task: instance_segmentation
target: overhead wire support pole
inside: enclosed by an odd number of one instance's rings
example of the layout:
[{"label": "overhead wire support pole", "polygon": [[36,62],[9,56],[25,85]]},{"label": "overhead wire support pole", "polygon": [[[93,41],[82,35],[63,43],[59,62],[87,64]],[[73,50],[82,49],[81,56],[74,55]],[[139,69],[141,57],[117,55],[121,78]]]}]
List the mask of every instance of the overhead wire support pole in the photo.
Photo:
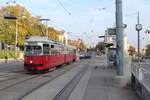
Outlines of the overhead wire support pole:
[{"label": "overhead wire support pole", "polygon": [[117,75],[119,76],[123,76],[124,74],[124,69],[123,71],[124,67],[124,42],[123,44],[124,39],[123,36],[124,38],[123,33],[123,21],[122,6],[122,0],[116,0],[116,39],[117,45],[116,50],[117,48],[116,53],[116,59],[117,63],[116,61],[117,69]]},{"label": "overhead wire support pole", "polygon": [[18,45],[18,19],[16,19],[16,37],[15,41],[16,39],[15,48],[15,56],[17,59],[17,55]]}]

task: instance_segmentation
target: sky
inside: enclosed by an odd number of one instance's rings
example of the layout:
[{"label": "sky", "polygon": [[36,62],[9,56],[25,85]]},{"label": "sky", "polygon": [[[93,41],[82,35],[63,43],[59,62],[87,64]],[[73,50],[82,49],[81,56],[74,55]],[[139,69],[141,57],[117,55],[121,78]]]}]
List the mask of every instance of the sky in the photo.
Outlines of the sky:
[{"label": "sky", "polygon": [[[41,18],[48,18],[52,20],[49,22],[49,26],[52,26],[59,30],[64,30],[69,33],[69,39],[76,39],[80,38],[84,40],[87,44],[93,45],[97,43],[98,41],[102,41],[104,39],[99,39],[98,36],[104,35],[106,28],[110,28],[115,26],[115,0],[16,0],[16,3],[21,5],[25,7],[33,16],[41,16]],[[145,44],[146,46],[150,41],[150,34],[146,34],[144,33],[146,29],[150,29],[150,11],[149,13],[150,7],[150,0],[122,0],[123,2],[123,23],[128,25],[124,32],[128,37],[128,41],[131,46],[137,47],[137,33],[135,29],[135,25],[137,24],[137,14],[138,10],[140,13],[140,22],[143,26],[143,29],[140,34],[141,36],[141,49],[145,48]],[[0,0],[0,5],[5,6],[7,1],[12,1],[10,0]]]}]

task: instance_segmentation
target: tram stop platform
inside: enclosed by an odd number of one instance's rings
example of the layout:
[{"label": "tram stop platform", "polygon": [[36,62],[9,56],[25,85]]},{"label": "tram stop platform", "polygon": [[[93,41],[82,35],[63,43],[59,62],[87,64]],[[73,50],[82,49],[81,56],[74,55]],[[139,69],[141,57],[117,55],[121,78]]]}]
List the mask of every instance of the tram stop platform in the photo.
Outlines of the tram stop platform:
[{"label": "tram stop platform", "polygon": [[111,68],[107,68],[106,64],[102,62],[98,61],[95,58],[95,61],[92,61],[89,66],[87,71],[85,72],[84,76],[83,76],[78,84],[71,94],[68,100],[141,100],[141,98],[136,94],[135,90],[130,87],[131,86],[124,88],[116,87],[114,83],[114,77],[116,76],[116,72],[115,69]]}]

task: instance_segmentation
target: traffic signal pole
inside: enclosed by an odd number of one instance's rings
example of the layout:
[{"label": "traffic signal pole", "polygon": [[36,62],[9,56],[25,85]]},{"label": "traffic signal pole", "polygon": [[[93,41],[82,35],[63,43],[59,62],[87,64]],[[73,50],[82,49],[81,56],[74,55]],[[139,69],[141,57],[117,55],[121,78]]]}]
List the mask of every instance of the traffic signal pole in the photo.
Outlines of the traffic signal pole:
[{"label": "traffic signal pole", "polygon": [[123,44],[124,40],[123,36],[124,38],[123,33],[123,21],[122,6],[122,0],[116,0],[116,39],[117,45],[116,50],[117,48],[116,55],[116,59],[117,63],[116,61],[117,69],[117,75],[119,76],[123,76],[124,74],[124,42]]}]

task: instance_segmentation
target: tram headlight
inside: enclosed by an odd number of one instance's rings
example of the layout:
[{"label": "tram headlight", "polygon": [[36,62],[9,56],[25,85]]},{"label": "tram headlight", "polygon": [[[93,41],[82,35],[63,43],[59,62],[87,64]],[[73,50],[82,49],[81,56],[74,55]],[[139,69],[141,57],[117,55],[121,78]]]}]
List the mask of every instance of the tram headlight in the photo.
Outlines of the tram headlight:
[{"label": "tram headlight", "polygon": [[34,61],[30,61],[30,64],[34,63],[32,62]]}]

